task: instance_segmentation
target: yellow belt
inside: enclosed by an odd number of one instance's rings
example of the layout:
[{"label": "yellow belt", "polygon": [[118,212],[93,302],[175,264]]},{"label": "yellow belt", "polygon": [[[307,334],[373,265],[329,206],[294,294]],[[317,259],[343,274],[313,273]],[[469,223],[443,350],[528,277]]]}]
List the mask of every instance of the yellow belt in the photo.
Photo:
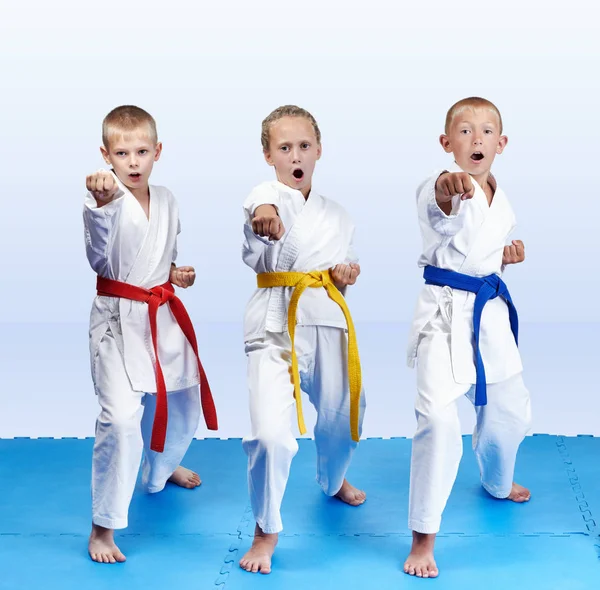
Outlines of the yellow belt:
[{"label": "yellow belt", "polygon": [[292,375],[296,405],[298,425],[301,435],[306,432],[302,409],[299,371],[294,342],[297,319],[296,314],[299,300],[306,287],[315,288],[324,287],[331,299],[339,305],[345,317],[348,330],[348,376],[350,392],[350,425],[352,440],[359,442],[359,405],[362,386],[361,371],[356,335],[353,322],[348,307],[344,298],[332,281],[329,271],[313,271],[308,273],[292,272],[275,272],[261,273],[257,275],[257,284],[259,288],[284,287],[294,287],[291,298],[288,311],[288,330],[291,342],[292,362]]}]

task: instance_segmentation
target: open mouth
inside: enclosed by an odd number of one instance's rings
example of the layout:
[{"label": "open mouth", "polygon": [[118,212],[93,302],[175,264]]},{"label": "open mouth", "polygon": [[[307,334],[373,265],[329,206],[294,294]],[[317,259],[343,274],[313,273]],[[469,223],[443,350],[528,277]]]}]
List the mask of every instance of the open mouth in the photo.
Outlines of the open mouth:
[{"label": "open mouth", "polygon": [[303,170],[302,170],[298,168],[293,170],[293,175],[295,179],[300,180],[303,178],[304,174]]},{"label": "open mouth", "polygon": [[481,161],[484,157],[484,155],[480,152],[475,152],[471,155],[471,159],[475,161]]},{"label": "open mouth", "polygon": [[129,177],[133,179],[137,179],[141,177],[141,174],[139,173],[131,173],[130,172]]}]

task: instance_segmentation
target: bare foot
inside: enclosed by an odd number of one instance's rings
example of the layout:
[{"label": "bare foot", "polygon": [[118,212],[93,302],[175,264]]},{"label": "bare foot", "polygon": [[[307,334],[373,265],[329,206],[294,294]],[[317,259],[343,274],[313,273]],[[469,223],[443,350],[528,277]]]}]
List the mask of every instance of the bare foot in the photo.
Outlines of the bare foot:
[{"label": "bare foot", "polygon": [[255,534],[251,548],[243,557],[239,563],[241,568],[249,572],[267,574],[271,573],[271,559],[278,541],[278,533],[270,534],[264,533],[257,524],[255,528]]},{"label": "bare foot", "polygon": [[526,488],[520,485],[513,482],[512,489],[507,499],[517,503],[521,503],[529,501],[531,497],[530,491]]},{"label": "bare foot", "polygon": [[114,530],[106,528],[93,524],[88,546],[89,555],[93,561],[100,563],[112,563],[123,562],[127,559],[114,542]]},{"label": "bare foot", "polygon": [[410,553],[404,565],[404,572],[410,575],[423,578],[434,578],[439,575],[439,571],[435,562],[433,552],[436,534],[424,534],[413,531],[413,541]]},{"label": "bare foot", "polygon": [[366,492],[359,490],[353,486],[345,479],[344,480],[342,486],[338,492],[335,497],[348,504],[354,506],[358,506],[364,503],[366,499]]},{"label": "bare foot", "polygon": [[168,480],[169,481],[181,487],[192,489],[198,487],[202,483],[198,474],[184,467],[180,466],[176,468],[176,469]]}]

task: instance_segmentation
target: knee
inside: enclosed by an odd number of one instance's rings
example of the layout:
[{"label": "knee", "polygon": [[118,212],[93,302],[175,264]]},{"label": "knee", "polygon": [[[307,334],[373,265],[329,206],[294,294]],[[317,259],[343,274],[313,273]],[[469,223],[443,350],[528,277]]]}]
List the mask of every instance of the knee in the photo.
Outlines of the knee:
[{"label": "knee", "polygon": [[528,433],[531,426],[531,421],[529,416],[513,412],[503,413],[502,417],[498,416],[491,420],[484,421],[479,427],[479,432],[477,439],[487,446],[499,449],[506,448],[510,448],[516,445],[518,446]]},{"label": "knee", "polygon": [[255,453],[270,456],[288,456],[292,457],[298,452],[298,444],[296,440],[290,432],[282,432],[281,430],[263,429],[256,433],[256,435],[249,438],[244,441],[244,446],[247,452],[251,450]]},{"label": "knee", "polygon": [[425,409],[420,408],[416,410],[418,425],[417,435],[422,434],[426,434],[435,441],[438,441],[443,444],[450,437],[460,436],[460,426],[456,412],[450,407],[432,406]]},{"label": "knee", "polygon": [[531,428],[531,413],[527,407],[527,411],[519,412],[510,412],[507,417],[502,429],[508,430],[520,438],[524,438]]},{"label": "knee", "polygon": [[128,438],[135,435],[141,435],[141,427],[140,423],[141,417],[136,413],[132,414],[109,412],[102,412],[98,420],[98,427],[111,436],[119,439],[124,438]]},{"label": "knee", "polygon": [[514,402],[511,404],[506,403],[501,405],[496,412],[490,412],[490,419],[493,420],[495,427],[493,430],[497,431],[500,436],[504,433],[510,433],[518,437],[523,437],[530,431],[532,419],[529,399],[525,399],[523,403]]}]

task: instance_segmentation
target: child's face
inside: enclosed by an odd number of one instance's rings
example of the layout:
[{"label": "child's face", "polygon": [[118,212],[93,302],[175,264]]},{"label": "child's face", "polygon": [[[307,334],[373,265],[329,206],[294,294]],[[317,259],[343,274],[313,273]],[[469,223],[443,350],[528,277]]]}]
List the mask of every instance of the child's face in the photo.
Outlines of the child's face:
[{"label": "child's face", "polygon": [[466,172],[475,176],[484,174],[490,170],[496,154],[501,154],[509,138],[500,134],[500,123],[497,114],[486,108],[467,108],[454,117],[448,135],[440,136],[440,142],[446,153],[453,153],[456,163]]},{"label": "child's face", "polygon": [[141,129],[125,134],[115,135],[110,139],[108,150],[103,145],[100,149],[107,164],[111,165],[120,181],[130,190],[143,189],[148,187],[149,178],[152,171],[154,162],[159,160],[162,149],[162,143],[154,144],[145,129]]},{"label": "child's face", "polygon": [[316,162],[321,156],[321,146],[317,141],[314,129],[310,121],[304,117],[288,116],[280,119],[271,125],[269,135],[269,149],[263,153],[267,163],[275,168],[277,179],[284,184],[301,191],[306,198],[311,189],[312,177]]}]

